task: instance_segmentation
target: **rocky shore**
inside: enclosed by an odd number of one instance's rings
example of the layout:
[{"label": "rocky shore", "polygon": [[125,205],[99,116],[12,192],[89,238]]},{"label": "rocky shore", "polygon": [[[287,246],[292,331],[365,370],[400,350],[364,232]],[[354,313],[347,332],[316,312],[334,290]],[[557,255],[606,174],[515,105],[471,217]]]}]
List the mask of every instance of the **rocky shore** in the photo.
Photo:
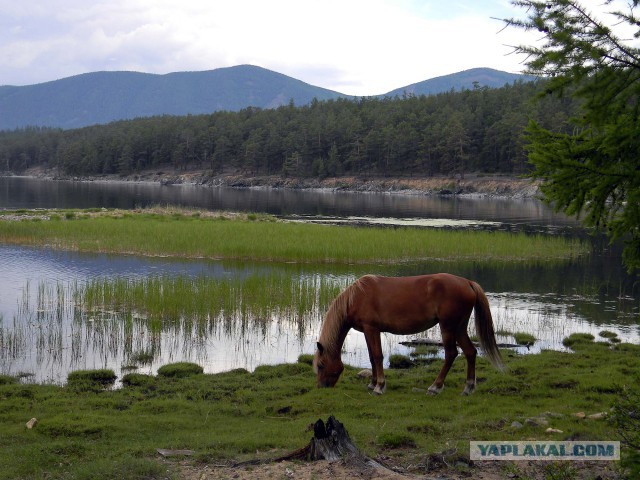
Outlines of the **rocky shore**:
[{"label": "rocky shore", "polygon": [[325,178],[309,178],[287,177],[278,175],[264,176],[237,173],[215,174],[205,170],[173,171],[147,171],[126,176],[119,175],[73,176],[60,174],[54,170],[45,170],[40,168],[26,171],[21,175],[58,180],[87,181],[150,182],[168,186],[173,185],[227,186],[241,188],[315,189],[361,192],[413,194],[418,195],[462,195],[495,196],[517,198],[529,198],[539,195],[538,183],[526,178],[478,174],[471,174],[460,177],[437,176],[429,177],[380,177],[348,176]]}]

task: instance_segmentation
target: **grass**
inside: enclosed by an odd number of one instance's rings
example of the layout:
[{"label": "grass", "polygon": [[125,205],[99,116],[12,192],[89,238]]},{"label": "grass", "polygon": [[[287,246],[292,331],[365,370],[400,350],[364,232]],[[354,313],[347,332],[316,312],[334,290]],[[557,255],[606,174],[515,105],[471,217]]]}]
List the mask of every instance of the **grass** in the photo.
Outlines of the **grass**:
[{"label": "grass", "polygon": [[[575,412],[609,412],[621,396],[640,381],[637,359],[640,354],[640,345],[581,342],[574,345],[575,353],[547,351],[522,357],[505,351],[509,372],[498,373],[481,357],[478,361],[478,391],[469,397],[460,396],[465,376],[465,362],[456,361],[447,379],[447,387],[438,397],[423,394],[436,375],[441,364],[399,370],[387,369],[387,393],[379,397],[371,395],[365,386],[368,380],[357,378],[358,369],[347,367],[335,389],[318,389],[306,356],[300,363],[259,367],[253,372],[239,370],[212,375],[173,376],[130,374],[122,389],[75,389],[69,386],[33,385],[4,381],[0,385],[0,478],[61,479],[117,478],[121,479],[176,478],[180,460],[159,462],[156,453],[157,448],[195,450],[192,463],[213,464],[262,458],[273,458],[306,445],[312,434],[306,429],[309,424],[333,414],[346,428],[355,444],[369,456],[383,454],[401,464],[421,464],[427,455],[456,449],[462,455],[469,451],[469,440],[562,440],[575,437],[584,440],[622,440],[616,422],[576,418]],[[550,426],[564,433],[545,433],[546,428],[526,424],[525,419],[546,414]],[[632,458],[633,451],[623,444],[623,458]],[[32,430],[24,426],[31,417],[39,421]],[[515,420],[526,425],[518,430],[510,426]],[[615,418],[626,425],[624,414]]]},{"label": "grass", "polygon": [[513,334],[515,341],[518,345],[531,346],[536,342],[536,338],[534,335],[524,332],[517,332]]},{"label": "grass", "polygon": [[564,346],[572,348],[575,346],[579,346],[580,344],[592,342],[595,338],[592,334],[588,333],[574,333],[564,338],[562,342]]},{"label": "grass", "polygon": [[326,276],[301,278],[289,275],[254,274],[243,278],[214,278],[203,276],[193,278],[184,276],[173,277],[155,276],[138,279],[116,278],[100,278],[72,287],[70,294],[74,299],[74,303],[93,318],[110,317],[114,311],[136,322],[146,322],[153,331],[160,331],[168,325],[186,324],[190,327],[203,328],[229,316],[242,320],[251,319],[269,319],[275,314],[284,318],[299,319],[314,312],[323,311],[335,297],[347,285]]},{"label": "grass", "polygon": [[[44,246],[75,251],[199,258],[214,258],[315,263],[382,263],[403,262],[428,259],[463,259],[543,262],[580,256],[588,252],[588,245],[578,240],[559,237],[519,233],[472,231],[448,231],[439,229],[381,228],[319,225],[277,221],[273,217],[254,215],[224,217],[187,212],[121,211],[91,212],[79,210],[75,211],[35,211],[36,219],[18,221],[8,220],[0,221],[0,242],[14,244]],[[10,211],[3,211],[0,220],[14,217]],[[57,221],[46,220],[48,213],[61,218]]]},{"label": "grass", "polygon": [[164,365],[158,369],[158,375],[166,377],[173,377],[177,378],[186,377],[194,375],[202,374],[204,370],[201,366],[190,362],[178,362],[172,364]]}]

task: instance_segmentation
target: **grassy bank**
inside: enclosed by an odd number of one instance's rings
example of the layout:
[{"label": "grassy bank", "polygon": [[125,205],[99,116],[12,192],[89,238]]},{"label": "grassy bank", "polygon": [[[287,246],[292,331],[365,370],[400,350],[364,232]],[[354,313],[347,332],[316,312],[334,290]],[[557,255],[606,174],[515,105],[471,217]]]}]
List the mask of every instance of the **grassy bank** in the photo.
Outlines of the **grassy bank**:
[{"label": "grassy bank", "polygon": [[0,218],[0,243],[43,246],[75,251],[201,258],[242,259],[264,261],[325,263],[384,263],[436,259],[473,259],[477,261],[503,261],[544,262],[583,255],[588,252],[588,245],[577,240],[549,236],[477,231],[455,231],[403,228],[363,228],[348,226],[331,226],[281,222],[267,216],[248,215],[231,218],[221,215],[211,216],[202,212],[175,211],[158,213],[146,211],[63,211],[11,212],[4,211]]},{"label": "grassy bank", "polygon": [[[607,417],[630,385],[637,386],[640,379],[637,360],[640,346],[583,340],[574,343],[575,353],[546,352],[536,355],[518,356],[506,353],[509,372],[500,374],[480,358],[478,390],[470,397],[461,397],[465,364],[459,360],[455,363],[443,393],[435,397],[424,394],[441,363],[405,370],[388,370],[388,391],[381,398],[370,395],[355,369],[348,367],[335,389],[316,389],[308,358],[296,364],[260,367],[253,372],[239,371],[210,375],[192,369],[187,377],[176,376],[176,369],[168,369],[164,376],[129,375],[122,389],[108,390],[77,375],[66,387],[18,384],[10,377],[0,377],[0,478],[57,479],[117,479],[176,478],[180,461],[160,462],[156,449],[189,449],[195,452],[188,462],[208,466],[259,458],[274,458],[306,445],[312,435],[307,426],[332,414],[345,425],[355,444],[369,456],[385,455],[390,463],[413,467],[412,473],[426,474],[425,458],[443,451],[456,452],[452,458],[468,456],[469,440],[622,440],[621,433]],[[519,465],[505,462],[499,466],[514,478],[522,478]],[[571,464],[560,462],[565,476],[552,478],[570,478]],[[31,430],[24,425],[33,417],[38,422]],[[474,467],[453,466],[449,468],[468,470],[473,477]],[[622,455],[627,459],[631,451],[625,445]],[[588,418],[605,411],[605,418]],[[619,419],[628,424],[623,412]]]}]

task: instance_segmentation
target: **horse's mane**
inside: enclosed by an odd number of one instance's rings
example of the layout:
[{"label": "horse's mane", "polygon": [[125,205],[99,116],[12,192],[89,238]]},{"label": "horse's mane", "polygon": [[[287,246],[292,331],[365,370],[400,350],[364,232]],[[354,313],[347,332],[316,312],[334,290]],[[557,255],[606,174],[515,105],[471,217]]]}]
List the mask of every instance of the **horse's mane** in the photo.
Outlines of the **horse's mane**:
[{"label": "horse's mane", "polygon": [[330,350],[339,350],[343,346],[338,344],[339,338],[346,318],[349,307],[353,302],[355,295],[364,292],[364,288],[367,278],[372,277],[369,275],[360,278],[343,290],[332,302],[329,307],[324,319],[320,334],[319,342],[326,348]]}]

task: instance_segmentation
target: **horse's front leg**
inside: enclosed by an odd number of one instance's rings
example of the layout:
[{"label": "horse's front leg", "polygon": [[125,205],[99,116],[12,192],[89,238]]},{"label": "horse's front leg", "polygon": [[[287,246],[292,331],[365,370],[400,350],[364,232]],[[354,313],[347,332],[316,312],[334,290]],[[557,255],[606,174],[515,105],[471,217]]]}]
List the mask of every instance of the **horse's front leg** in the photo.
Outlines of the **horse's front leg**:
[{"label": "horse's front leg", "polygon": [[384,393],[386,386],[383,368],[383,355],[382,351],[380,331],[374,328],[366,328],[364,332],[366,342],[372,367],[372,378],[368,388],[372,390],[374,394],[380,395]]}]

